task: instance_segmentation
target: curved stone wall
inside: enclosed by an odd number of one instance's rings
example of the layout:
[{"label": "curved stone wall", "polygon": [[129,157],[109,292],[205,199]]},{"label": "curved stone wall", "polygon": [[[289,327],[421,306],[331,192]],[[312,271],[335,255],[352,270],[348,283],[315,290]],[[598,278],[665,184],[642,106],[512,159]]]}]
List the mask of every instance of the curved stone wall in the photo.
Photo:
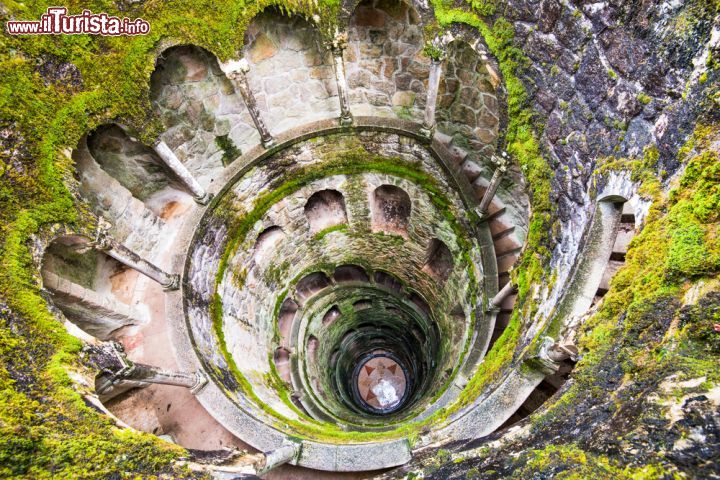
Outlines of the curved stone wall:
[{"label": "curved stone wall", "polygon": [[[466,261],[481,255],[470,233],[463,203],[446,181],[431,156],[419,145],[393,134],[369,133],[360,138],[343,134],[302,142],[272,156],[240,178],[216,201],[212,216],[207,215],[195,246],[189,251],[187,309],[196,344],[216,370],[231,369],[227,364],[229,359],[248,382],[259,401],[288,418],[301,418],[284,391],[277,392],[277,376],[272,353],[282,346],[289,348],[294,390],[319,386],[319,367],[337,345],[329,338],[341,338],[358,323],[347,319],[334,324],[332,332],[318,331],[309,317],[321,318],[327,312],[317,309],[315,296],[328,288],[331,293],[342,286],[335,268],[345,265],[362,265],[366,285],[378,295],[387,290],[387,286],[374,286],[382,271],[390,272],[402,288],[397,301],[423,310],[426,321],[417,327],[434,343],[424,362],[428,373],[416,383],[443,389],[431,379],[438,376],[446,383],[463,357],[472,311],[479,302],[477,280],[482,274],[482,265]],[[376,196],[390,186],[412,198],[403,232],[375,224],[376,216],[398,214],[397,209],[377,209]],[[307,215],[309,200],[332,191],[347,220],[315,232]],[[428,272],[428,265],[435,259],[437,247],[435,242],[441,242],[452,256],[452,269],[442,281]],[[213,322],[221,321],[223,345],[231,358],[217,357],[217,345],[210,343]],[[280,318],[284,301],[298,306],[289,325]],[[305,354],[311,337],[321,341],[316,362]],[[357,287],[333,299],[349,301],[357,294]],[[387,156],[402,150],[413,165]],[[221,317],[212,318],[212,309],[222,309]],[[348,416],[336,408],[330,417]],[[315,215],[338,216],[330,209]],[[277,176],[277,164],[284,165],[284,174]],[[325,380],[324,389],[327,395],[331,383]],[[328,403],[337,407],[343,402],[332,400]],[[241,237],[230,237],[236,231],[242,231]],[[212,278],[219,281],[215,290]],[[222,263],[226,270],[216,271]]]}]

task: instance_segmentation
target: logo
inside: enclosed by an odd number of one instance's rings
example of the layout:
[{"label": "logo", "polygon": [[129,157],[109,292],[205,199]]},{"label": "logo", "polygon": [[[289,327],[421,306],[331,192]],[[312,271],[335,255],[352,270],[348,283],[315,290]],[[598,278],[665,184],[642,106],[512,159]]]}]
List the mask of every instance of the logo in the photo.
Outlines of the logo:
[{"label": "logo", "polygon": [[141,18],[133,19],[111,16],[106,13],[94,14],[89,10],[85,10],[79,15],[67,15],[67,7],[49,7],[46,13],[41,16],[39,21],[7,21],[6,30],[9,35],[62,35],[85,34],[107,36],[122,36],[145,35],[149,33],[150,29],[149,23]]}]

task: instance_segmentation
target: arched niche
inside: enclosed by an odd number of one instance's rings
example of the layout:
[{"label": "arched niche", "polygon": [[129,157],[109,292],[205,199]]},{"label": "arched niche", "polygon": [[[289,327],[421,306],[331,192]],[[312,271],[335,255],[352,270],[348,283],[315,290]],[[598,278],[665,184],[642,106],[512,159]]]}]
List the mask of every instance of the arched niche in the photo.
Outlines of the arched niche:
[{"label": "arched niche", "polygon": [[334,305],[327,311],[323,317],[322,321],[322,325],[326,327],[330,326],[333,323],[341,317],[341,313],[337,305]]},{"label": "arched niche", "polygon": [[403,235],[407,234],[410,219],[411,209],[411,201],[409,195],[402,189],[393,185],[381,185],[373,192],[371,208],[372,220],[372,230],[376,232],[381,231]]},{"label": "arched niche", "polygon": [[283,381],[290,383],[291,381],[291,373],[290,352],[287,348],[283,347],[277,347],[273,354],[273,360],[278,374]]},{"label": "arched niche", "polygon": [[128,135],[121,127],[108,123],[97,128],[86,137],[87,152],[90,156],[76,160],[78,171],[85,188],[91,192],[90,200],[97,198],[100,202],[92,202],[101,210],[106,210],[108,202],[128,203],[127,195],[122,192],[117,193],[118,185],[136,199],[142,202],[146,208],[162,219],[169,220],[186,210],[192,202],[184,185],[166,165],[153,149]]},{"label": "arched niche", "polygon": [[345,203],[343,195],[336,190],[327,189],[316,192],[307,200],[304,208],[304,212],[309,224],[311,233],[316,233],[331,227],[347,223],[347,216]]},{"label": "arched niche", "polygon": [[270,226],[262,231],[258,236],[254,248],[254,257],[256,262],[263,263],[269,261],[274,256],[276,248],[281,241],[285,238],[285,234],[280,226]]},{"label": "arched niche", "polygon": [[127,326],[144,324],[147,320],[146,315],[137,310],[132,304],[131,294],[138,272],[130,271],[115,260],[89,246],[89,239],[75,235],[57,237],[49,245],[44,254],[41,271],[44,287],[49,293],[50,300],[63,314],[68,320],[85,332],[101,340],[111,340],[117,331]]},{"label": "arched niche", "polygon": [[339,108],[336,83],[329,49],[323,46],[321,36],[316,26],[298,15],[284,15],[278,8],[268,7],[251,20],[246,30],[242,54],[251,66],[247,78],[265,120],[271,131],[278,133],[312,121],[337,117]]},{"label": "arched niche", "polygon": [[399,0],[365,0],[358,3],[349,21],[348,34],[348,46],[345,53],[346,68],[350,95],[351,111],[356,115],[389,115],[421,121],[426,99],[426,86],[429,75],[430,59],[422,54],[423,42],[423,30],[419,15],[413,7]]},{"label": "arched niche", "polygon": [[333,277],[335,281],[340,283],[345,282],[362,282],[369,283],[369,277],[362,267],[355,265],[348,264],[336,267]]},{"label": "arched niche", "polygon": [[423,267],[423,271],[440,282],[446,282],[452,272],[454,265],[454,260],[452,254],[447,245],[438,239],[432,239],[428,245],[427,254],[427,259]]},{"label": "arched niche", "polygon": [[291,345],[291,333],[294,320],[299,307],[297,303],[292,298],[286,298],[281,305],[278,314],[278,328],[281,344],[287,346]]},{"label": "arched niche", "polygon": [[403,288],[403,284],[398,278],[391,274],[387,272],[381,271],[376,271],[374,274],[374,279],[375,283],[384,287],[397,293],[401,292]]},{"label": "arched niche", "polygon": [[237,93],[232,83],[221,70],[215,55],[205,49],[192,45],[178,45],[166,49],[159,58],[151,78],[151,101],[165,129],[161,137],[204,188],[241,154],[259,143],[260,138],[241,95]]},{"label": "arched niche", "polygon": [[303,304],[305,301],[331,285],[330,279],[323,272],[315,272],[306,276],[299,280],[296,286],[296,292],[299,304]]}]

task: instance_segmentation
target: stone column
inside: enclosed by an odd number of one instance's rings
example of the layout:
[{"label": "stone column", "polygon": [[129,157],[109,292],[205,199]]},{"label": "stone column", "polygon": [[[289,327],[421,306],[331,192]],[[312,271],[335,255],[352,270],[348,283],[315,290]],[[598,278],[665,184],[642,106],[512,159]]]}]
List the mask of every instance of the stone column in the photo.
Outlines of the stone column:
[{"label": "stone column", "polygon": [[196,393],[209,381],[201,371],[191,373],[171,371],[148,365],[132,362],[126,358],[122,345],[116,342],[109,342],[98,346],[92,346],[86,347],[86,351],[93,365],[102,372],[96,381],[96,392],[100,395],[110,399],[121,391],[126,391],[128,387],[143,387],[149,384],[160,384],[184,387],[190,389],[192,393]]},{"label": "stone column", "polygon": [[239,60],[232,60],[219,65],[227,77],[239,91],[247,107],[253,121],[260,135],[262,144],[266,149],[271,148],[274,144],[274,140],[270,132],[264,122],[253,93],[249,85],[246,74],[250,69],[249,63],[244,59]]},{"label": "stone column", "polygon": [[493,155],[493,160],[496,165],[495,171],[488,187],[485,192],[477,209],[477,213],[481,218],[486,216],[489,207],[496,193],[502,179],[503,174],[507,171],[507,158],[506,153],[503,152],[502,156]]},{"label": "stone column", "polygon": [[301,444],[290,444],[290,443],[281,446],[274,450],[264,453],[264,458],[256,464],[256,467],[258,474],[263,474],[279,466],[289,462],[296,458],[300,454]]},{"label": "stone column", "polygon": [[179,288],[179,275],[167,273],[152,263],[144,259],[134,252],[111,237],[107,231],[108,225],[101,219],[96,240],[92,244],[93,247],[101,251],[125,265],[143,274],[161,284],[165,290],[175,290]]},{"label": "stone column", "polygon": [[180,178],[183,183],[191,192],[196,202],[203,205],[209,201],[210,196],[203,188],[165,142],[159,139],[153,148],[167,166]]},{"label": "stone column", "polygon": [[338,95],[340,106],[340,124],[344,126],[348,126],[352,124],[353,120],[350,108],[349,91],[345,69],[343,53],[347,45],[347,33],[337,33],[334,38],[331,45],[331,49],[334,62],[334,69],[338,91]]},{"label": "stone column", "polygon": [[435,116],[436,118],[436,108],[440,79],[442,75],[442,69],[443,55],[432,60],[428,83],[426,105],[424,115],[424,121],[420,133],[428,139],[432,139],[436,126]]},{"label": "stone column", "polygon": [[207,383],[206,377],[199,371],[192,373],[179,372],[163,369],[149,365],[133,363],[131,371],[124,378],[133,381],[137,381],[149,383],[177,386],[189,388],[194,394]]},{"label": "stone column", "polygon": [[515,287],[512,282],[508,282],[491,300],[488,306],[488,310],[498,310],[502,304],[508,297],[514,293]]}]

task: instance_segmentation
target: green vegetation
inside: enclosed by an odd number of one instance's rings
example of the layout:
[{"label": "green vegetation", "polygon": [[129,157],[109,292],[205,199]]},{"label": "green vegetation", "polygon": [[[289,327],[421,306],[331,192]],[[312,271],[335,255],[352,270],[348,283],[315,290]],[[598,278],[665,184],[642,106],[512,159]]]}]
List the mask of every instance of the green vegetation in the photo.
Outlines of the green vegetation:
[{"label": "green vegetation", "polygon": [[227,166],[240,156],[241,152],[234,143],[229,137],[229,135],[221,135],[215,137],[215,142],[218,147],[223,151],[222,162],[223,166]]},{"label": "green vegetation", "polygon": [[652,101],[652,97],[644,93],[640,93],[637,95],[637,99],[642,105],[646,105],[648,104]]},{"label": "green vegetation", "polygon": [[[717,254],[720,219],[716,206],[720,189],[717,154],[705,151],[716,138],[717,126],[699,126],[679,157],[688,166],[677,188],[668,195],[663,194],[653,173],[657,155],[657,149],[648,149],[643,159],[633,161],[621,160],[606,163],[599,171],[621,168],[632,172],[633,178],[643,179],[646,194],[653,199],[643,230],[632,241],[626,256],[626,264],[615,276],[599,310],[586,322],[579,346],[583,356],[574,373],[575,384],[545,412],[533,417],[533,429],[553,429],[553,423],[569,416],[575,406],[589,398],[611,398],[618,394],[602,387],[609,365],[620,363],[625,374],[624,388],[642,384],[643,393],[636,401],[645,401],[663,378],[677,374],[678,381],[706,376],[707,381],[694,390],[700,394],[720,382],[716,366],[720,360],[720,344],[712,326],[720,317],[717,299],[706,304],[682,307],[684,297],[691,285],[688,278],[703,279],[708,283],[699,302],[710,292],[719,292],[717,280],[720,271]],[[568,473],[588,472],[588,466],[610,472],[620,478],[664,478],[660,467],[650,464],[634,469],[617,467],[605,458],[593,456],[573,446],[550,446],[535,453],[540,471],[547,465],[568,464]],[[678,316],[682,321],[676,325],[672,324]],[[614,416],[623,415],[619,409]]]},{"label": "green vegetation", "polygon": [[558,446],[552,445],[540,450],[535,450],[524,456],[525,466],[514,471],[511,478],[526,478],[546,472],[558,472],[553,478],[568,480],[574,479],[578,480],[590,478],[614,478],[620,480],[658,479],[666,478],[667,472],[659,465],[649,465],[641,467],[623,467],[618,465],[606,456],[587,453],[573,444]]},{"label": "green vegetation", "polygon": [[[152,111],[148,94],[157,46],[170,39],[203,47],[226,61],[240,48],[249,19],[269,5],[307,17],[319,14],[323,28],[330,32],[339,11],[339,0],[294,0],[249,2],[244,0],[195,0],[162,7],[153,2],[123,13],[114,0],[96,0],[92,10],[122,16],[140,14],[153,26],[150,35],[141,37],[40,36],[28,37],[0,36],[0,118],[3,146],[0,167],[0,299],[0,405],[0,476],[24,476],[34,478],[90,478],[147,476],[164,472],[172,477],[189,476],[172,465],[184,451],[147,435],[115,428],[110,421],[84,404],[65,371],[69,368],[81,369],[77,361],[80,345],[49,313],[39,291],[36,264],[27,246],[34,234],[46,235],[53,224],[61,223],[79,229],[91,229],[94,223],[87,206],[76,202],[66,186],[72,183],[73,165],[65,151],[74,148],[84,134],[102,124],[116,120],[141,133],[143,142],[151,143],[161,129],[158,120],[147,113]],[[653,167],[658,153],[649,149],[644,159],[607,162],[602,168],[627,168],[643,184],[642,193],[655,200],[645,227],[628,254],[627,267],[617,275],[601,310],[590,323],[582,344],[587,353],[578,371],[582,373],[576,387],[556,405],[562,410],[577,391],[590,385],[594,368],[618,335],[640,335],[631,328],[626,333],[618,319],[627,311],[626,325],[644,318],[641,306],[661,298],[678,298],[691,279],[717,274],[720,263],[717,228],[720,205],[718,158],[713,154],[693,155],[677,191],[663,199]],[[467,402],[510,363],[525,321],[533,316],[532,289],[543,282],[552,244],[554,209],[549,197],[552,171],[541,155],[535,123],[519,73],[527,61],[522,51],[513,45],[513,25],[501,17],[488,24],[482,19],[499,11],[494,0],[468,0],[474,13],[433,0],[438,23],[444,28],[457,21],[479,29],[500,66],[507,93],[509,121],[503,144],[525,174],[532,192],[532,211],[527,248],[512,276],[519,288],[518,305],[510,324],[472,380],[460,402]],[[652,344],[652,358],[678,366],[688,373],[716,371],[717,354],[702,347],[706,332],[691,322],[675,333],[676,348]],[[641,476],[642,471],[621,471],[603,458],[587,457],[572,446],[565,448],[550,447],[533,455],[536,467],[553,458],[576,465],[590,476]],[[0,18],[38,19],[53,2],[8,2],[4,4]],[[42,77],[37,67],[47,58],[77,66],[82,82]],[[370,161],[359,167],[425,181],[403,167]],[[674,30],[690,32],[698,16],[691,10],[677,21]],[[632,373],[645,364],[647,353],[637,352],[625,365]],[[285,195],[314,175],[307,171],[303,178],[279,187],[277,195]],[[249,217],[258,215],[275,200],[269,195],[261,197]],[[224,163],[236,157],[231,145],[219,139]],[[414,435],[422,426],[415,423],[390,434]],[[336,167],[338,172],[353,172],[353,155]],[[686,153],[707,140],[701,128]],[[73,14],[88,3],[74,0],[65,3]],[[229,251],[246,235],[248,226],[240,224],[241,230]],[[309,433],[335,439],[335,433],[321,430]],[[372,439],[369,434],[343,435],[354,440]],[[637,101],[646,105],[652,98],[640,93]],[[434,421],[448,413],[442,411],[428,421]]]},{"label": "green vegetation", "polygon": [[[93,37],[85,35],[0,37],[0,119],[3,147],[0,156],[0,282],[0,299],[14,314],[2,307],[0,318],[0,404],[0,476],[22,476],[34,478],[99,478],[119,475],[126,477],[154,475],[163,472],[174,478],[192,476],[171,466],[183,450],[148,435],[118,429],[80,400],[64,370],[76,365],[80,345],[49,312],[39,292],[35,264],[27,245],[32,235],[49,232],[48,225],[62,223],[79,230],[92,228],[93,220],[86,205],[76,203],[65,185],[72,180],[72,161],[64,152],[75,147],[82,135],[108,121],[118,121],[142,133],[142,140],[149,144],[159,131],[159,122],[147,114],[152,111],[148,96],[150,76],[154,68],[155,47],[168,38],[204,47],[225,60],[242,44],[245,26],[252,17],[271,2],[213,1],[200,0],[144,9],[140,14],[151,23],[151,34],[139,37]],[[5,2],[0,19],[38,19],[53,2],[13,2]],[[41,77],[37,65],[48,59],[77,66],[82,82],[70,83],[65,78]],[[339,3],[335,0],[322,0],[316,3],[284,2],[285,10],[310,15],[317,12],[327,19],[334,19]],[[93,11],[132,17],[139,12],[121,12],[114,1],[100,0],[92,4]],[[71,13],[79,13],[88,2],[72,1],[65,3]]]}]

